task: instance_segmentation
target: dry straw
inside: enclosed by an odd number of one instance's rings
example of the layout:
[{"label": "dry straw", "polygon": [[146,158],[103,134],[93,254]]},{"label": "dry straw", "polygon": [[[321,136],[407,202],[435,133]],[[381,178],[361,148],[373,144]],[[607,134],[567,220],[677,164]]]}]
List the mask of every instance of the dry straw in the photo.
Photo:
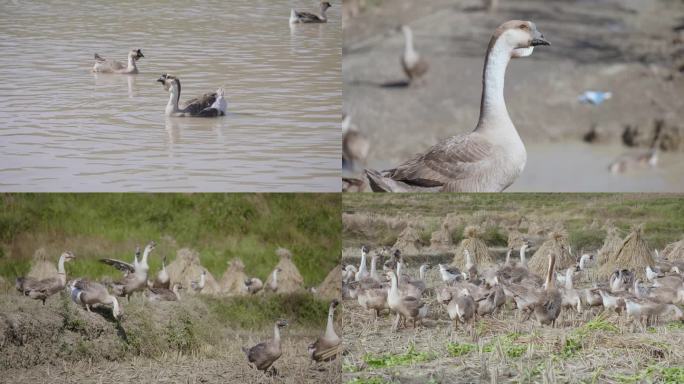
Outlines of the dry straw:
[{"label": "dry straw", "polygon": [[[303,278],[292,260],[292,253],[288,250],[284,248],[278,248],[276,251],[276,255],[281,259],[274,269],[279,267],[281,270],[277,275],[277,279],[278,293],[293,293],[303,289]],[[266,282],[264,285],[269,286],[274,274],[270,273]]]},{"label": "dry straw", "polygon": [[247,278],[247,276],[244,272],[245,265],[240,258],[235,258],[230,261],[227,269],[223,275],[220,284],[221,293],[228,295],[237,295],[246,294],[244,282]]},{"label": "dry straw", "polygon": [[619,233],[618,228],[612,226],[607,229],[607,235],[602,246],[598,252],[597,257],[597,261],[598,265],[602,265],[619,249],[622,244],[623,240]]},{"label": "dry straw", "polygon": [[447,220],[445,219],[442,224],[439,230],[432,233],[430,244],[430,249],[437,251],[445,251],[452,247],[453,245],[452,239]]},{"label": "dry straw", "polygon": [[680,260],[684,259],[684,238],[682,240],[669,244],[665,247],[663,251],[661,256],[666,258],[669,260]]},{"label": "dry straw", "polygon": [[623,241],[619,248],[605,260],[599,271],[599,277],[606,278],[617,269],[628,269],[636,272],[637,276],[641,278],[645,278],[645,270],[647,266],[654,265],[654,260],[650,253],[647,245],[643,237],[641,226],[636,226],[631,232]]},{"label": "dry straw", "polygon": [[553,253],[556,257],[555,270],[564,270],[572,266],[576,265],[576,260],[569,252],[569,244],[567,234],[563,231],[552,231],[548,238],[534,254],[529,261],[528,266],[531,271],[541,276],[545,275],[548,268],[549,259],[549,255]]},{"label": "dry straw", "polygon": [[407,225],[403,231],[402,231],[394,245],[394,249],[399,249],[404,255],[411,254],[418,254],[421,245],[420,238],[418,231],[411,225]]},{"label": "dry straw", "polygon": [[335,268],[330,271],[324,280],[317,289],[317,295],[324,298],[328,299],[341,298],[341,290],[342,278],[341,280],[342,270],[341,265],[337,265]]},{"label": "dry straw", "polygon": [[488,266],[494,263],[493,261],[486,244],[481,238],[481,232],[477,226],[467,226],[464,230],[464,238],[456,249],[453,261],[453,265],[463,268],[465,265],[465,259],[464,250],[468,250],[473,262],[479,267]]},{"label": "dry straw", "polygon": [[28,277],[41,280],[47,278],[56,277],[58,273],[56,265],[57,265],[57,261],[50,260],[45,248],[40,248],[35,251],[33,257],[30,270],[28,274]]},{"label": "dry straw", "polygon": [[[189,289],[192,281],[199,281],[202,271],[206,269],[201,265],[198,252],[188,248],[184,248],[177,251],[177,255],[175,260],[167,266],[167,271],[169,275],[171,284],[176,283],[180,283],[188,291],[192,291]],[[211,273],[208,270],[205,279],[205,286],[200,293],[205,294],[211,294],[215,295],[220,293],[220,289],[219,285]]]}]

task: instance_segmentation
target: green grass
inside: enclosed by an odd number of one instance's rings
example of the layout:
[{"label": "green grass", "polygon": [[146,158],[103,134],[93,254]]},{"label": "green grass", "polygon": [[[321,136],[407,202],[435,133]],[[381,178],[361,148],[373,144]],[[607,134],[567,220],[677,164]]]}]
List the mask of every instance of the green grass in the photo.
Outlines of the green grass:
[{"label": "green grass", "polygon": [[[493,194],[483,193],[479,194],[406,194],[396,195],[344,194],[342,198],[344,212],[394,216],[399,212],[408,217],[436,218],[440,220],[449,212],[465,218],[486,212],[489,217],[516,217],[523,216],[533,221],[538,217],[549,219],[556,219],[563,222],[570,236],[570,241],[575,249],[596,249],[602,244],[605,234],[603,230],[591,230],[587,227],[596,219],[600,225],[609,220],[620,229],[627,230],[634,225],[644,224],[644,235],[649,247],[661,249],[670,242],[680,240],[684,226],[684,203],[681,196],[664,194],[619,194],[591,193],[585,194],[563,193],[515,193]],[[506,234],[493,227],[490,233],[484,236],[489,246],[503,244],[503,238]],[[343,237],[346,245],[368,240],[358,239],[360,233],[345,233]],[[462,228],[453,230],[455,244],[461,240]]]},{"label": "green grass", "polygon": [[346,384],[386,384],[391,383],[378,377],[370,377],[368,378],[355,378],[346,382]]},{"label": "green grass", "polygon": [[684,367],[672,367],[650,366],[630,375],[624,375],[620,374],[614,375],[614,379],[621,383],[628,384],[646,382],[654,382],[670,384],[684,383]]},{"label": "green grass", "polygon": [[492,352],[496,349],[497,345],[500,345],[501,350],[504,354],[510,358],[517,358],[522,356],[527,350],[527,346],[523,344],[516,344],[515,342],[521,335],[520,333],[513,332],[497,337],[492,340],[484,345],[483,346],[483,352]]},{"label": "green grass", "polygon": [[239,256],[245,264],[247,273],[265,279],[277,262],[275,251],[278,247],[288,248],[307,285],[318,284],[337,263],[341,244],[340,197],[336,194],[5,194],[0,201],[0,275],[10,280],[29,271],[31,257],[37,248],[46,246],[50,260],[56,260],[65,243],[69,245],[79,258],[66,266],[68,274],[96,278],[106,276],[119,277],[118,271],[97,262],[98,258],[109,257],[131,261],[135,245],[143,245],[154,239],[159,245],[149,263],[153,271],[160,267],[162,255],[167,255],[172,261],[178,248],[189,247],[199,251],[201,261],[215,277],[220,278],[227,266],[227,261]]},{"label": "green grass", "polygon": [[465,355],[478,348],[473,344],[463,343],[459,343],[451,342],[447,344],[447,351],[450,357],[457,357]]},{"label": "green grass", "polygon": [[417,352],[414,344],[410,344],[406,352],[399,354],[386,354],[375,356],[368,354],[363,357],[363,359],[367,366],[373,369],[394,367],[395,366],[399,366],[410,365],[431,360],[435,358],[434,354],[427,352]]}]

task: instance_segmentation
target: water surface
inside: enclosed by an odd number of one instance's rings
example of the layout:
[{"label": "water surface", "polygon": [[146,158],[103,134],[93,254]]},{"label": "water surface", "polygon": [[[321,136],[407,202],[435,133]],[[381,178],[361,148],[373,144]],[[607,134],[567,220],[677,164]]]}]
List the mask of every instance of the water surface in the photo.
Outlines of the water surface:
[{"label": "water surface", "polygon": [[[315,11],[315,1],[233,0],[201,2],[119,1],[96,1],[4,2],[0,7],[0,176],[1,191],[340,191],[341,33],[339,3],[328,10],[328,24],[288,26],[290,7]],[[169,96],[155,80],[165,71],[179,77],[182,83],[181,101],[224,87],[230,114],[217,119],[166,118],[163,112]],[[139,75],[91,74],[94,53],[124,62],[131,48],[141,48],[145,57],[138,62]]]}]

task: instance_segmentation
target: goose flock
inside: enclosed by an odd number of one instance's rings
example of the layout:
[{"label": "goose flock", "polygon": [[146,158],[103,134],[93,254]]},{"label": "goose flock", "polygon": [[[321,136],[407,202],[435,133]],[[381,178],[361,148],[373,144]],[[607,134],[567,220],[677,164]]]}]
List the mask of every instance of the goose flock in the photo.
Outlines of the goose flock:
[{"label": "goose flock", "polygon": [[[59,257],[57,277],[40,280],[29,277],[17,277],[15,287],[23,295],[35,300],[41,300],[44,306],[47,299],[57,293],[65,290],[73,302],[87,311],[100,307],[111,308],[113,318],[118,321],[123,320],[124,310],[119,298],[126,297],[127,303],[136,292],[151,302],[180,301],[183,287],[180,283],[171,281],[167,267],[166,256],[162,261],[162,267],[154,278],[150,279],[148,259],[156,247],[155,241],[150,241],[141,253],[140,247],[136,248],[132,263],[115,259],[106,258],[99,261],[120,270],[123,274],[120,280],[106,283],[93,281],[83,277],[67,280],[64,264],[76,258],[72,252],[66,251]],[[334,312],[340,302],[335,299],[330,303],[325,332],[307,347],[307,356],[314,362],[329,361],[334,360],[341,352],[341,339],[336,333],[334,327]],[[250,365],[268,374],[272,364],[282,356],[280,330],[287,326],[287,320],[278,320],[275,324],[273,338],[249,348],[242,348]],[[259,292],[264,285],[259,278],[252,277],[244,281],[244,291],[251,294]],[[206,284],[207,269],[202,269],[197,279],[190,282],[192,291],[197,294],[201,293]],[[278,274],[283,269],[275,268],[272,273],[272,280],[267,287],[268,291],[278,292]],[[277,374],[276,370],[272,369],[271,373]]]},{"label": "goose flock", "polygon": [[[169,100],[165,109],[165,115],[175,117],[198,117],[211,118],[225,116],[227,109],[227,102],[225,98],[223,88],[219,88],[214,92],[209,92],[180,104],[181,86],[180,79],[176,76],[164,72],[157,80],[169,94]],[[107,59],[95,52],[94,57],[95,61],[91,72],[107,74],[121,74],[130,75],[140,73],[136,62],[145,57],[140,49],[133,49],[128,53],[127,64],[116,60]],[[291,9],[289,21],[289,25],[300,24],[327,23],[326,10],[332,6],[328,1],[320,1],[320,14],[313,13]]]},{"label": "goose flock", "polygon": [[398,249],[391,254],[390,259],[383,264],[384,274],[379,273],[376,265],[380,257],[386,257],[387,249],[380,249],[371,256],[370,273],[365,265],[370,250],[368,246],[361,247],[361,260],[358,267],[350,264],[342,267],[343,299],[355,300],[362,309],[372,312],[376,321],[384,311],[394,315],[392,330],[396,331],[410,323],[414,328],[431,315],[429,303],[436,302],[443,307],[454,328],[461,326],[472,327],[475,318],[502,313],[508,307],[514,307],[519,320],[526,321],[533,319],[539,326],[566,326],[566,321],[558,322],[559,316],[570,317],[573,325],[576,315],[587,312],[594,314],[603,310],[613,311],[628,318],[629,322],[643,329],[661,319],[684,321],[684,314],[680,306],[684,304],[684,261],[669,261],[656,257],[656,265],[645,267],[648,284],[636,278],[637,272],[626,268],[615,270],[607,281],[594,281],[589,288],[576,288],[573,281],[577,276],[586,277],[594,265],[594,255],[586,253],[580,256],[575,265],[557,273],[555,253],[548,253],[548,266],[543,277],[528,270],[526,255],[529,243],[525,242],[519,249],[520,261],[512,259],[513,248],[509,248],[504,262],[481,269],[473,260],[467,250],[464,250],[465,266],[438,265],[439,283],[431,284],[434,279],[426,279],[426,273],[431,269],[429,264],[420,265],[417,278],[402,272],[404,261]]}]

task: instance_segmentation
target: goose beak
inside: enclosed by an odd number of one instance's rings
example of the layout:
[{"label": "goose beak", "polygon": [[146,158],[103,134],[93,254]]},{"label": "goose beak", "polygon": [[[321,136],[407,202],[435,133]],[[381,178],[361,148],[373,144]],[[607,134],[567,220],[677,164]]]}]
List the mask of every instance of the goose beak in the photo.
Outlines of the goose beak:
[{"label": "goose beak", "polygon": [[551,45],[550,42],[545,39],[542,33],[537,30],[535,30],[533,34],[533,37],[530,46],[538,46],[543,45],[547,46]]}]

